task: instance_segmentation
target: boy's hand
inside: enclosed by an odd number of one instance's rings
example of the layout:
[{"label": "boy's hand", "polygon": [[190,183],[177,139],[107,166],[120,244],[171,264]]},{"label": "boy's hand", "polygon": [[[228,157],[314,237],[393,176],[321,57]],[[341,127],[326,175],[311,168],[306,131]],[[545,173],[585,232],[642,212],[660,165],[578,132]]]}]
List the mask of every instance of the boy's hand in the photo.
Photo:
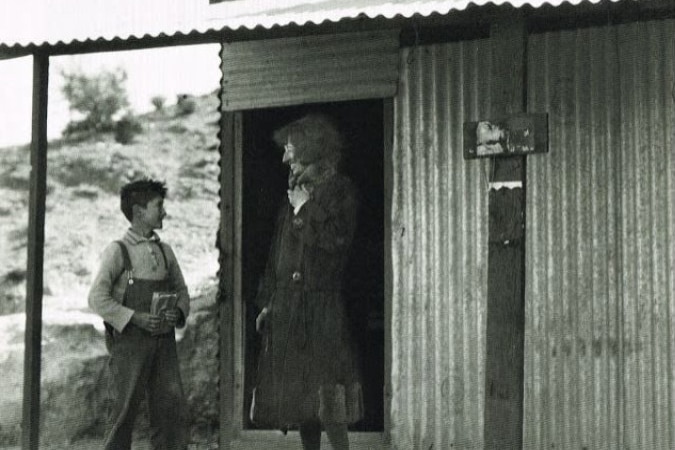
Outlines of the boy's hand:
[{"label": "boy's hand", "polygon": [[150,313],[135,311],[132,316],[130,322],[135,325],[145,330],[152,332],[157,331],[159,328],[161,321],[160,317],[156,315]]},{"label": "boy's hand", "polygon": [[181,317],[181,313],[179,309],[178,308],[175,308],[168,310],[165,312],[165,316],[164,316],[167,324],[172,327],[176,327]]}]

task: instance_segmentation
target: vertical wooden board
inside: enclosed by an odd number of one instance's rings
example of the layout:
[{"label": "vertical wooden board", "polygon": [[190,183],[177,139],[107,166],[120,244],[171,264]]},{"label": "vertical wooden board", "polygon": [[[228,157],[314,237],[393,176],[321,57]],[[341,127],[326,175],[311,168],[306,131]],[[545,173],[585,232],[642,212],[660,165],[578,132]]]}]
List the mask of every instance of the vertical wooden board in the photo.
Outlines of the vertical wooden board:
[{"label": "vertical wooden board", "polygon": [[521,189],[502,189],[490,193],[489,203],[490,217],[488,272],[488,304],[486,338],[486,372],[485,443],[486,448],[502,449],[507,448],[522,448],[524,337],[524,254],[523,223],[524,214],[523,193]]},{"label": "vertical wooden board", "polygon": [[393,271],[392,250],[394,246],[392,235],[393,224],[392,220],[393,184],[393,151],[394,129],[394,104],[392,99],[385,99],[383,103],[384,161],[384,191],[385,197],[384,250],[384,289],[385,297],[384,308],[385,332],[384,341],[384,391],[384,421],[383,425],[384,431],[383,442],[386,446],[391,444],[391,415],[392,377],[391,373],[392,363],[392,332],[391,328],[393,323],[392,310],[393,286]]},{"label": "vertical wooden board", "polygon": [[234,137],[233,170],[233,200],[234,204],[232,221],[233,233],[233,239],[232,272],[231,276],[232,284],[231,296],[233,313],[232,324],[233,346],[232,350],[233,368],[233,417],[230,425],[233,431],[233,437],[238,437],[239,432],[243,429],[243,417],[247,412],[243,410],[244,406],[244,371],[245,367],[244,322],[246,316],[245,305],[242,299],[242,281],[241,277],[242,267],[242,193],[243,185],[242,178],[243,128],[243,113],[237,112],[234,118]]},{"label": "vertical wooden board", "polygon": [[233,229],[234,219],[234,156],[235,140],[234,113],[223,113],[221,119],[221,138],[220,211],[221,215],[219,235],[220,258],[219,289],[219,317],[220,349],[219,353],[220,367],[220,380],[219,384],[220,410],[219,449],[229,449],[232,436],[233,402],[233,338],[232,329],[234,313],[233,308],[234,285],[233,281],[234,259],[234,233]]},{"label": "vertical wooden board", "polygon": [[[487,304],[484,431],[485,449],[522,448],[524,359],[524,265],[525,157],[496,158],[493,162],[491,181],[521,181],[524,188],[504,189],[490,192],[489,203],[488,297]],[[526,103],[525,65],[526,33],[525,22],[517,11],[494,23],[491,28],[492,58],[491,114],[496,117],[522,113]]]},{"label": "vertical wooden board", "polygon": [[26,293],[26,311],[23,410],[22,450],[35,450],[39,448],[41,346],[44,248],[44,234],[47,166],[47,117],[49,57],[46,53],[34,53],[33,75],[31,166],[29,204],[28,247]]}]

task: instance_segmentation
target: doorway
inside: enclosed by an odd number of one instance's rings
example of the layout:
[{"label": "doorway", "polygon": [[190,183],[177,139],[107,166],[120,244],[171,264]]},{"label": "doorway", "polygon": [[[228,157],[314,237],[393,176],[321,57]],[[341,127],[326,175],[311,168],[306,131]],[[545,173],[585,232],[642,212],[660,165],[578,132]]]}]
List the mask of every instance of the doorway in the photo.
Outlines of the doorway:
[{"label": "doorway", "polygon": [[356,184],[360,197],[359,218],[352,246],[351,256],[344,274],[344,296],[361,363],[365,412],[365,418],[349,428],[353,431],[381,432],[384,428],[384,400],[383,396],[385,348],[384,327],[385,284],[384,267],[384,222],[385,218],[384,165],[384,100],[357,101],[326,103],[254,110],[243,113],[242,200],[242,253],[241,270],[244,331],[244,399],[242,423],[245,429],[257,429],[248,419],[260,347],[260,338],[255,329],[255,319],[259,311],[253,306],[258,282],[264,270],[268,255],[278,208],[286,198],[288,168],[282,164],[282,151],[271,141],[274,130],[309,113],[320,112],[334,118],[347,140],[342,170]]}]

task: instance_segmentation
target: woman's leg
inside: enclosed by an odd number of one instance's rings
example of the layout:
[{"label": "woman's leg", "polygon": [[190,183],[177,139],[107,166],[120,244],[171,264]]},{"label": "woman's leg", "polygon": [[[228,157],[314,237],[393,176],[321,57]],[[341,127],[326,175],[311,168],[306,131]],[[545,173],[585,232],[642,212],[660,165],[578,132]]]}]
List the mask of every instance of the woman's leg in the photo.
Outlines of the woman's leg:
[{"label": "woman's leg", "polygon": [[305,450],[320,450],[321,436],[321,425],[319,421],[311,421],[300,424],[299,430],[303,448]]},{"label": "woman's leg", "polygon": [[333,423],[331,424],[324,424],[328,438],[332,446],[333,450],[349,450],[348,432],[347,423]]}]

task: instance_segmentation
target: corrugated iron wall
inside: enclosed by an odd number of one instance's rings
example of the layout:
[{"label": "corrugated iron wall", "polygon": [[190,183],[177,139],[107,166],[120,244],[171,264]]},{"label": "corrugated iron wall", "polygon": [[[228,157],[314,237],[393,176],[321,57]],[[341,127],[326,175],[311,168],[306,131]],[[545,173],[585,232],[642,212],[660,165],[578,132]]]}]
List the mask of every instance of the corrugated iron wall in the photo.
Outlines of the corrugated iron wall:
[{"label": "corrugated iron wall", "polygon": [[392,305],[392,375],[391,431],[393,447],[403,450],[415,449],[482,448],[483,422],[485,331],[487,287],[487,164],[485,160],[464,161],[462,154],[462,121],[485,117],[489,110],[489,94],[490,50],[489,41],[477,40],[458,43],[407,48],[401,51],[401,82],[395,102],[392,215],[393,292]]},{"label": "corrugated iron wall", "polygon": [[[673,350],[675,335],[673,261],[673,135],[675,131],[675,22],[666,20],[535,34],[528,38],[528,111],[549,113],[550,153],[528,157],[527,191],[526,334],[524,447],[528,449],[558,448],[573,449],[675,449],[675,384]],[[401,54],[401,82],[395,106],[392,230],[393,286],[392,311],[392,375],[391,431],[394,448],[482,448],[487,268],[487,161],[463,161],[461,136],[462,122],[489,116],[490,48],[488,39],[402,49]]]},{"label": "corrugated iron wall", "polygon": [[673,91],[675,22],[668,20],[572,30],[530,35],[528,53],[528,111],[549,113],[550,154],[529,156],[527,179],[526,337],[524,442],[527,449],[559,448],[570,449],[675,449],[673,414],[673,339],[673,234],[672,211],[675,195],[673,191],[672,156],[675,117]]}]

